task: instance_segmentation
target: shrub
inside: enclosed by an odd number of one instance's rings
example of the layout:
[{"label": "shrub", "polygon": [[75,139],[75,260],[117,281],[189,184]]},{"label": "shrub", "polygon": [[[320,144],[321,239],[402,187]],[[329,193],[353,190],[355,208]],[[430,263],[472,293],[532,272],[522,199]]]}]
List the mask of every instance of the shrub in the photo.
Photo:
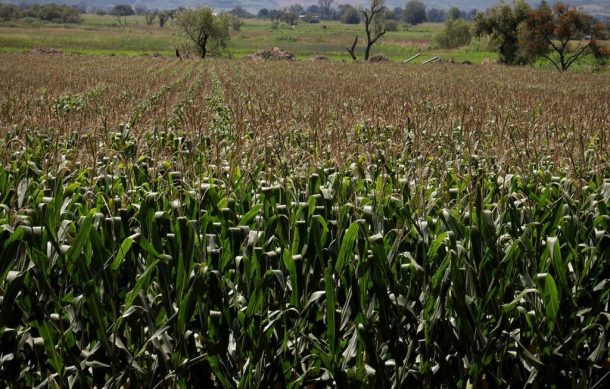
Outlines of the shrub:
[{"label": "shrub", "polygon": [[399,25],[400,24],[396,21],[394,20],[390,20],[385,23],[385,30],[389,32],[393,32],[398,31]]},{"label": "shrub", "polygon": [[456,19],[454,20],[448,20],[445,24],[445,28],[435,36],[434,41],[442,48],[449,49],[469,45],[472,38],[472,35],[470,25],[462,19]]}]

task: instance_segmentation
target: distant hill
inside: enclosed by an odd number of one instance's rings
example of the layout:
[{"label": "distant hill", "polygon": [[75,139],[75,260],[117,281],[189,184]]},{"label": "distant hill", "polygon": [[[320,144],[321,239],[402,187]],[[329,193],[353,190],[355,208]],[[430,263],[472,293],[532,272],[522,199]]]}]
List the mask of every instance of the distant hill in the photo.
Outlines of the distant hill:
[{"label": "distant hill", "polygon": [[[317,0],[0,0],[0,3],[29,4],[59,3],[61,4],[76,5],[90,9],[109,8],[116,4],[123,3],[134,5],[142,5],[150,9],[174,9],[180,7],[194,7],[206,5],[218,10],[229,9],[239,6],[254,12],[263,8],[272,9],[282,9],[298,3],[306,7],[310,5],[317,4]],[[455,5],[464,11],[473,9],[484,10],[496,4],[498,0],[423,0],[428,8],[436,8],[447,9]],[[610,16],[610,0],[566,0],[568,4],[578,7],[591,14],[603,16]],[[365,0],[335,0],[334,6],[340,4],[365,5],[369,3]],[[404,7],[406,0],[386,0],[386,5],[391,8],[396,7]],[[540,0],[528,0],[532,4],[537,4]]]}]

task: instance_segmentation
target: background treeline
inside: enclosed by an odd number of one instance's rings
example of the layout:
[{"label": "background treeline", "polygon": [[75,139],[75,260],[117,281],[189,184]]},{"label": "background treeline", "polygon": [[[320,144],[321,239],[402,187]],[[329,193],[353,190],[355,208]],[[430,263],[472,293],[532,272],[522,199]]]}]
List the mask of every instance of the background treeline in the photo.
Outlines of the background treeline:
[{"label": "background treeline", "polygon": [[27,18],[31,18],[49,22],[66,23],[79,23],[82,21],[81,14],[81,10],[76,7],[55,4],[37,5],[25,6],[21,7],[11,4],[0,4],[0,21],[17,20]]},{"label": "background treeline", "polygon": [[[289,23],[298,20],[306,22],[315,23],[321,20],[336,20],[348,24],[356,24],[360,23],[361,15],[359,9],[349,4],[340,4],[335,7],[332,0],[319,0],[319,3],[305,7],[300,4],[294,4],[287,8],[281,9],[270,9],[264,8],[259,11],[257,15],[260,18],[270,18],[275,20],[279,20]],[[402,21],[408,24],[414,25],[422,23],[427,21],[432,22],[443,22],[450,19],[461,18],[467,20],[472,20],[477,13],[477,9],[464,10],[454,7],[448,10],[433,8],[427,9],[424,3],[420,0],[410,0],[406,2],[404,7],[384,7],[384,11],[383,15],[385,19],[390,20]],[[255,17],[251,13],[250,17]]]}]

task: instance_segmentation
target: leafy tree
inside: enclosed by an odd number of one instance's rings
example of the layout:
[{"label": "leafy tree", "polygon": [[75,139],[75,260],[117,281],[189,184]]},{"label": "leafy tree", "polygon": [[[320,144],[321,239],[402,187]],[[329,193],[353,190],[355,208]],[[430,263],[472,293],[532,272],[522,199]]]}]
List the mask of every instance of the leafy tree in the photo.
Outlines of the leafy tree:
[{"label": "leafy tree", "polygon": [[112,15],[117,16],[127,16],[134,15],[135,12],[131,5],[127,4],[117,4],[112,8],[111,13]]},{"label": "leafy tree", "polygon": [[392,12],[393,12],[393,17],[396,21],[400,21],[405,10],[400,7],[395,7]]},{"label": "leafy tree", "polygon": [[425,22],[427,18],[426,12],[426,8],[424,4],[421,0],[411,0],[406,3],[405,9],[403,15],[403,20],[407,23],[412,25],[416,25]]},{"label": "leafy tree", "polygon": [[12,20],[19,19],[23,17],[23,15],[20,9],[16,6],[12,4],[0,4],[0,21],[7,21]]},{"label": "leafy tree", "polygon": [[470,24],[462,19],[447,20],[445,24],[445,28],[435,36],[434,41],[441,47],[445,49],[451,49],[465,46],[469,44],[472,38],[471,28]]},{"label": "leafy tree", "polygon": [[351,5],[347,5],[341,17],[341,22],[347,24],[359,24],[361,19],[360,20],[360,15],[358,11],[353,7]]},{"label": "leafy tree", "polygon": [[248,19],[253,18],[256,16],[240,6],[236,6],[236,7],[232,9],[229,13],[234,15],[242,19]]},{"label": "leafy tree", "polygon": [[138,3],[133,7],[135,14],[139,15],[143,15],[149,13],[147,8],[144,4]]},{"label": "leafy tree", "polygon": [[317,15],[319,16],[321,13],[320,7],[319,6],[314,4],[314,5],[307,7],[306,11],[308,14]]},{"label": "leafy tree", "polygon": [[80,23],[82,20],[80,11],[75,7],[52,4],[48,4],[44,5],[36,5],[29,7],[23,11],[23,16],[28,17],[36,18],[44,21],[58,23]]},{"label": "leafy tree", "polygon": [[289,25],[295,25],[297,24],[299,19],[298,14],[289,11],[289,12],[282,11],[281,13],[280,20],[284,22]]},{"label": "leafy tree", "polygon": [[135,12],[131,5],[127,4],[115,4],[110,13],[118,18],[119,23],[120,25],[123,19],[124,24],[127,24],[127,19],[126,21],[127,16],[130,16],[135,14]]},{"label": "leafy tree", "polygon": [[319,9],[320,13],[320,18],[323,19],[330,19],[332,15],[332,4],[335,0],[318,0]]},{"label": "leafy tree", "polygon": [[519,41],[519,28],[526,19],[530,11],[529,5],[523,0],[515,0],[512,5],[501,3],[488,10],[485,14],[481,13],[477,14],[474,20],[474,32],[477,37],[489,34],[492,39],[492,44],[497,47],[500,62],[507,64],[522,64],[527,61],[520,52]]},{"label": "leafy tree", "polygon": [[475,9],[471,9],[468,13],[465,14],[463,18],[467,20],[473,20],[475,16],[476,16],[478,12],[476,8],[473,8]]},{"label": "leafy tree", "polygon": [[299,15],[304,12],[304,9],[302,5],[298,3],[291,5],[288,9],[288,11],[296,14]]},{"label": "leafy tree", "polygon": [[243,23],[238,15],[230,13],[230,19],[231,27],[233,31],[240,31],[243,24]]},{"label": "leafy tree", "polygon": [[431,22],[444,22],[447,18],[447,14],[445,10],[434,8],[432,8],[427,11],[427,20]]},{"label": "leafy tree", "polygon": [[222,49],[226,48],[226,45],[230,38],[229,32],[230,26],[230,17],[226,14],[215,16],[210,8],[205,7],[194,10],[183,10],[177,14],[176,24],[188,42],[197,49],[201,58],[204,59],[208,56],[219,55]]},{"label": "leafy tree", "polygon": [[450,8],[447,14],[447,18],[450,20],[454,20],[458,19],[463,18],[463,14],[461,10],[460,9],[456,7],[451,7],[453,8]]},{"label": "leafy tree", "polygon": [[[581,12],[562,3],[557,3],[552,9],[544,2],[539,8],[529,14],[525,22],[520,39],[521,46],[529,59],[534,60],[540,57],[551,63],[560,71],[568,70],[571,66],[584,56],[590,54],[602,62],[610,55],[610,51],[599,44],[596,39],[603,30],[603,25],[594,23],[593,18]],[[588,39],[577,43],[572,41],[588,33]]]},{"label": "leafy tree", "polygon": [[260,18],[268,18],[269,16],[269,10],[265,8],[264,8],[260,10],[257,15]]}]

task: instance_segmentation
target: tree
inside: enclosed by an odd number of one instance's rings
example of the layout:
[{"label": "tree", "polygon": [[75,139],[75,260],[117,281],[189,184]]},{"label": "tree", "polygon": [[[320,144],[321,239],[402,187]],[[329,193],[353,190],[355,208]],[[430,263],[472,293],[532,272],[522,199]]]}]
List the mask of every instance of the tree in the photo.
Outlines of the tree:
[{"label": "tree", "polygon": [[306,9],[306,13],[314,15],[320,16],[321,13],[320,8],[318,5],[311,5]]},{"label": "tree", "polygon": [[240,6],[236,6],[236,7],[232,9],[229,13],[234,15],[242,19],[246,19],[255,18],[256,16]]},{"label": "tree", "polygon": [[12,4],[0,4],[0,21],[7,21],[11,20],[20,19],[23,15],[20,9],[16,6]]},{"label": "tree", "polygon": [[459,19],[463,17],[463,13],[462,12],[459,8],[455,7],[451,7],[448,12],[447,17],[449,20],[454,20]]},{"label": "tree", "polygon": [[318,0],[320,14],[320,18],[323,19],[329,19],[332,15],[332,4],[335,0]]},{"label": "tree", "polygon": [[360,22],[360,15],[358,11],[353,7],[351,5],[347,5],[344,9],[343,15],[341,17],[341,22],[347,24],[359,24]]},{"label": "tree", "polygon": [[260,10],[257,15],[260,18],[265,19],[269,17],[269,10],[265,8],[264,8]]},{"label": "tree", "polygon": [[395,7],[392,12],[393,12],[393,17],[396,21],[400,21],[405,10],[399,7]]},{"label": "tree", "polygon": [[135,12],[131,5],[127,4],[116,4],[112,9],[110,13],[118,18],[119,24],[121,24],[121,18],[123,18],[124,24],[127,24],[126,18],[129,16],[134,15]]},{"label": "tree", "polygon": [[[544,2],[537,10],[531,12],[525,22],[520,39],[520,44],[528,58],[532,61],[540,57],[551,63],[560,71],[568,70],[571,66],[584,56],[590,54],[601,61],[610,56],[610,51],[597,43],[596,39],[603,30],[603,25],[599,24],[594,25],[593,18],[588,15],[582,13],[575,8],[570,8],[562,3],[557,3],[552,9]],[[586,34],[588,39],[575,43],[574,39]]]},{"label": "tree", "polygon": [[434,41],[442,48],[447,49],[451,49],[466,46],[470,43],[472,36],[471,29],[469,23],[461,19],[446,20],[444,29],[435,36]]},{"label": "tree", "polygon": [[44,5],[36,5],[29,7],[23,11],[23,16],[26,17],[36,18],[45,21],[59,23],[79,23],[82,21],[80,12],[76,7],[51,4]]},{"label": "tree", "polygon": [[469,20],[473,20],[475,16],[476,16],[478,12],[477,9],[471,9],[464,17],[464,19]]},{"label": "tree", "polygon": [[427,11],[427,20],[431,22],[443,22],[447,19],[446,11],[445,11],[441,9],[432,8]]},{"label": "tree", "polygon": [[164,27],[166,23],[170,16],[169,13],[165,12],[163,12],[159,14],[159,25],[162,29]]},{"label": "tree", "polygon": [[133,7],[135,14],[139,15],[143,15],[148,13],[148,9],[147,8],[144,4],[138,3]]},{"label": "tree", "polygon": [[427,17],[426,12],[426,8],[424,4],[421,0],[411,0],[406,3],[405,9],[403,15],[403,20],[407,23],[412,25],[416,25],[425,22]]},{"label": "tree", "polygon": [[512,6],[504,3],[495,6],[488,10],[486,14],[481,13],[477,14],[474,20],[474,32],[477,37],[484,35],[490,35],[492,39],[492,43],[497,47],[500,62],[507,64],[524,64],[526,60],[520,51],[519,42],[519,29],[521,25],[526,19],[531,9],[524,0],[515,0]]},{"label": "tree", "polygon": [[218,55],[222,49],[226,48],[226,44],[230,37],[229,32],[230,22],[228,14],[214,16],[210,8],[205,7],[194,10],[184,10],[178,13],[176,21],[178,28],[184,35],[187,41],[197,49],[201,58],[204,59],[208,56]]},{"label": "tree", "polygon": [[385,12],[385,8],[383,4],[383,0],[371,0],[371,5],[369,9],[360,10],[364,17],[365,25],[365,31],[367,40],[365,50],[365,60],[369,59],[371,47],[386,33],[384,26],[384,21],[383,17]]},{"label": "tree", "polygon": [[297,24],[299,19],[298,13],[282,11],[280,15],[280,20],[287,24],[288,25],[292,26]]},{"label": "tree", "polygon": [[229,15],[231,27],[233,31],[240,31],[243,24],[243,23],[238,15],[231,13]]},{"label": "tree", "polygon": [[153,25],[155,20],[158,15],[157,16],[157,12],[148,12],[144,15],[145,17],[145,21],[147,25]]},{"label": "tree", "polygon": [[294,13],[298,15],[302,14],[304,11],[304,9],[302,5],[297,3],[292,5],[288,8],[288,11]]}]

